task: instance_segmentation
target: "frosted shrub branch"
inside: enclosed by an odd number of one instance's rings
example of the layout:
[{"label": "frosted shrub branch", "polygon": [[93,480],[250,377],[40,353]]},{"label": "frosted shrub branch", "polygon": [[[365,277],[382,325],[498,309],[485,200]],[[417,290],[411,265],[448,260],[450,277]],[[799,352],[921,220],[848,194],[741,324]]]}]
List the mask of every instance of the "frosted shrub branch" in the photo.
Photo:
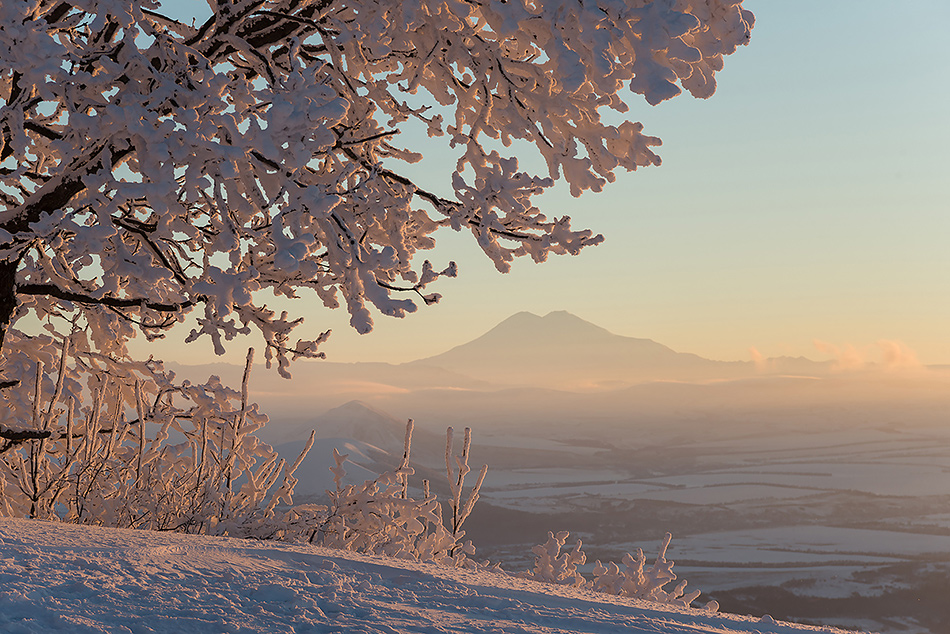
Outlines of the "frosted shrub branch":
[{"label": "frosted shrub branch", "polygon": [[532,551],[536,556],[534,572],[523,574],[527,578],[548,583],[583,587],[586,583],[584,578],[577,570],[577,566],[586,563],[586,556],[581,549],[582,544],[579,539],[571,552],[561,552],[569,535],[568,531],[560,531],[556,535],[552,532],[548,532],[548,541],[544,544],[533,547]]},{"label": "frosted shrub branch", "polygon": [[[522,577],[543,582],[572,586],[603,593],[641,599],[688,608],[702,593],[698,590],[686,593],[687,582],[683,580],[672,589],[664,589],[669,584],[677,579],[672,570],[674,562],[667,559],[666,553],[672,538],[671,533],[666,533],[656,560],[652,566],[645,568],[646,560],[642,550],[638,549],[636,557],[626,553],[622,560],[623,570],[615,563],[610,562],[605,565],[598,560],[592,569],[592,578],[588,580],[578,571],[578,567],[586,563],[586,556],[582,549],[582,543],[579,539],[571,551],[562,552],[569,534],[566,530],[556,534],[549,532],[547,542],[531,549],[536,556],[533,570],[520,574]],[[712,600],[704,607],[711,611],[718,610],[718,603]]]},{"label": "frosted shrub branch", "polygon": [[[25,399],[22,391],[0,393],[0,427],[24,438],[18,442],[8,440],[0,457],[0,476],[5,514],[98,525],[277,538],[288,532],[277,505],[290,504],[296,479],[292,475],[312,445],[312,439],[292,466],[287,469],[274,450],[253,435],[267,420],[247,401],[246,381],[240,394],[226,388],[214,377],[205,385],[179,384],[155,362],[121,362],[71,348],[67,341],[58,346],[49,338],[18,339],[17,353],[8,353],[14,366],[33,372],[34,387]],[[51,365],[59,368],[55,384],[45,369]],[[91,394],[87,407],[76,407],[85,394]],[[246,371],[249,375],[253,355],[250,351]],[[45,438],[35,438],[36,431],[47,433]]]},{"label": "frosted shrub branch", "polygon": [[[429,491],[428,481],[423,481],[422,497],[419,501],[410,497],[408,478],[415,473],[410,464],[413,423],[411,419],[407,422],[403,458],[396,468],[360,485],[343,485],[342,481],[346,474],[344,465],[348,456],[333,449],[334,465],[329,468],[334,475],[335,491],[327,491],[331,503],[326,510],[316,508],[317,525],[310,531],[309,541],[324,546],[457,566],[475,565],[466,557],[475,553],[471,542],[459,543],[464,533],[454,521],[460,515],[454,514],[451,532],[444,524],[442,506]],[[462,522],[471,510],[478,495],[471,495],[468,501]],[[450,452],[452,432],[450,427],[446,436]]]},{"label": "frosted shrub branch", "polygon": [[[464,536],[461,526],[470,514],[478,497],[480,489],[488,470],[488,465],[483,465],[476,483],[469,493],[469,497],[463,502],[462,497],[464,479],[471,469],[468,464],[469,453],[471,444],[471,428],[465,428],[462,453],[453,457],[452,453],[453,439],[453,427],[448,427],[446,435],[446,445],[445,458],[447,479],[450,490],[450,502],[452,535],[458,539]],[[456,465],[453,470],[453,461]]]}]

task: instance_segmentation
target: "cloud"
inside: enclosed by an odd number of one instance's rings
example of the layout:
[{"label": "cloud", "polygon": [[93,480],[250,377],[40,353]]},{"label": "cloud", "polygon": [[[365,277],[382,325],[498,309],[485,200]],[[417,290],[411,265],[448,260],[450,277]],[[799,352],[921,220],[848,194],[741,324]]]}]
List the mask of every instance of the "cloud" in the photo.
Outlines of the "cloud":
[{"label": "cloud", "polygon": [[757,371],[760,372],[769,372],[772,368],[772,362],[768,359],[756,348],[753,345],[749,350],[751,357]]},{"label": "cloud", "polygon": [[914,369],[923,367],[921,363],[918,359],[916,353],[902,342],[882,339],[876,342],[883,355],[882,366],[888,369]]},{"label": "cloud", "polygon": [[900,341],[880,339],[873,345],[857,347],[851,344],[845,344],[841,346],[818,340],[814,340],[813,344],[818,351],[833,357],[833,369],[837,371],[851,371],[873,369],[900,370],[917,369],[923,367],[914,351]]},{"label": "cloud", "polygon": [[841,371],[856,370],[866,368],[867,363],[865,356],[861,354],[857,348],[850,344],[846,344],[840,347],[830,343],[821,341],[816,339],[812,343],[818,351],[833,357],[833,369]]}]

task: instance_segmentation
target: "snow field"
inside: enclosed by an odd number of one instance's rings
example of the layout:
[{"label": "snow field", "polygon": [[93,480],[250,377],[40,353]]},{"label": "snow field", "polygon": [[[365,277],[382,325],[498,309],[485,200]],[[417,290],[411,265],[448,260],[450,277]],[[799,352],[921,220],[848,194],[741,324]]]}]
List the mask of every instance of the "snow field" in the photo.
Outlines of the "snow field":
[{"label": "snow field", "polygon": [[778,623],[767,617],[755,618],[668,607],[640,601],[590,593],[484,571],[463,570],[285,543],[81,526],[5,518],[0,520],[0,631],[9,634],[130,632],[134,634],[381,633],[449,633],[720,634],[795,634],[799,632],[841,632],[833,629]]}]

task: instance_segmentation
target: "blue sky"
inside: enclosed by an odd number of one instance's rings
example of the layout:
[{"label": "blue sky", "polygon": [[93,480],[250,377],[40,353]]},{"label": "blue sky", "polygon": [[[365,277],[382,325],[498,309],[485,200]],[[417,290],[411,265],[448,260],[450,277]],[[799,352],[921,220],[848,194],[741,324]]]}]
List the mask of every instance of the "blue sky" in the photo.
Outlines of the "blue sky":
[{"label": "blue sky", "polygon": [[[519,261],[508,275],[499,275],[467,236],[448,234],[429,256],[437,265],[454,258],[460,266],[459,278],[438,283],[443,302],[402,320],[378,317],[375,332],[361,337],[347,327],[348,314],[308,301],[301,304],[307,328],[335,330],[324,350],[336,361],[376,360],[397,362],[434,354],[471,339],[514,312],[567,310],[620,334],[654,339],[677,349],[720,359],[748,359],[750,346],[769,356],[785,354],[827,357],[815,348],[814,340],[862,348],[882,339],[904,341],[924,363],[950,363],[950,200],[945,182],[950,160],[950,74],[946,61],[946,26],[950,21],[950,2],[935,0],[899,3],[859,0],[776,2],[748,0],[743,4],[757,15],[751,43],[726,59],[716,95],[703,102],[684,95],[656,107],[632,99],[630,117],[643,123],[647,133],[663,138],[663,166],[621,174],[604,192],[575,199],[558,187],[539,200],[547,215],[571,215],[575,222],[605,234],[606,242],[575,257],[557,257],[542,265]],[[210,344],[164,347],[185,362],[208,358]],[[426,146],[427,157],[437,163],[444,153]],[[406,133],[399,139],[409,147],[414,141]]]}]

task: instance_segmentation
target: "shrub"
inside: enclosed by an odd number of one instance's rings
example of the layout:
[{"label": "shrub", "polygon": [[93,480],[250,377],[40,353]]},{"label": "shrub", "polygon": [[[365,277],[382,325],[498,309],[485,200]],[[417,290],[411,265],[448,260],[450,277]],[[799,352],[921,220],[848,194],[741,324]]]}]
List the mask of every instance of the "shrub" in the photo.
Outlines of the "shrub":
[{"label": "shrub", "polygon": [[[520,574],[526,578],[551,583],[574,586],[608,594],[643,599],[659,603],[688,607],[702,594],[697,590],[684,594],[687,583],[684,579],[672,589],[663,588],[677,579],[672,570],[674,562],[666,559],[666,551],[673,536],[667,532],[657,558],[651,567],[645,568],[646,558],[642,550],[638,548],[636,558],[626,553],[622,560],[625,569],[612,562],[605,565],[598,560],[594,565],[592,577],[589,581],[576,568],[586,563],[586,556],[582,549],[582,543],[579,539],[571,551],[562,552],[570,532],[562,531],[556,534],[549,532],[547,542],[532,549],[536,556],[534,570]],[[717,610],[719,605],[714,600],[706,605],[706,609]]]}]

